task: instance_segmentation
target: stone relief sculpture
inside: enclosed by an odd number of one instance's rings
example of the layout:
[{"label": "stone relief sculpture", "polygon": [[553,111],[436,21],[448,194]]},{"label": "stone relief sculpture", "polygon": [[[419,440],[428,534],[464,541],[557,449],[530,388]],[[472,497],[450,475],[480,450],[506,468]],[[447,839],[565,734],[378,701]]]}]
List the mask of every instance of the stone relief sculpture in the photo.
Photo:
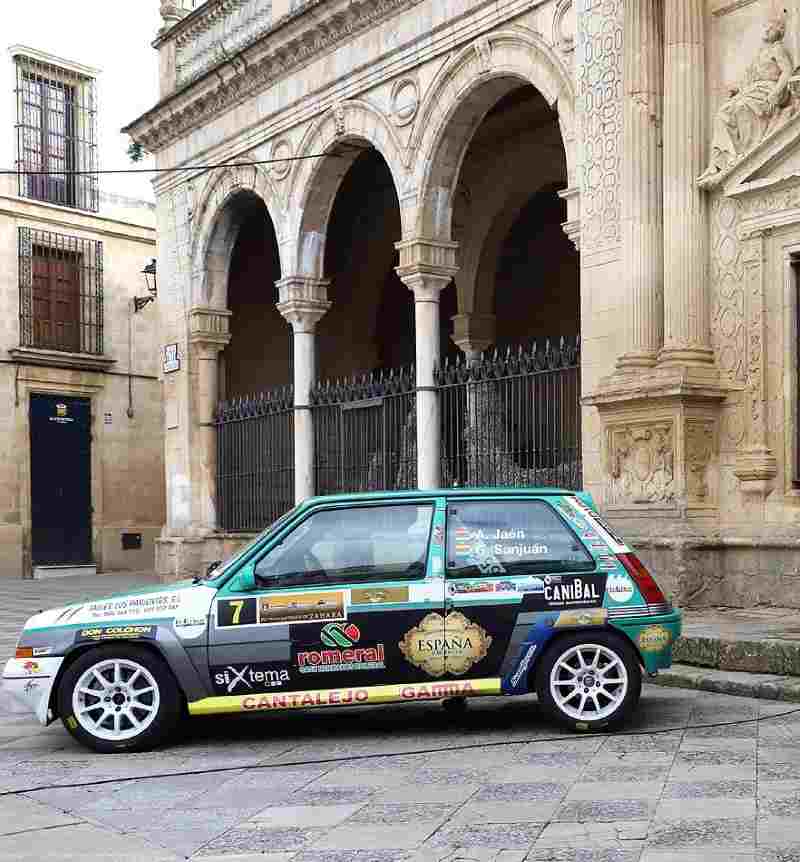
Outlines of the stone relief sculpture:
[{"label": "stone relief sculpture", "polygon": [[765,25],[760,48],[756,57],[747,69],[743,81],[729,89],[729,97],[719,108],[713,121],[710,164],[698,180],[700,185],[713,185],[718,175],[759,142],[770,132],[797,112],[798,102],[789,90],[789,82],[793,72],[793,63],[783,43],[786,27],[784,17],[771,17]]}]

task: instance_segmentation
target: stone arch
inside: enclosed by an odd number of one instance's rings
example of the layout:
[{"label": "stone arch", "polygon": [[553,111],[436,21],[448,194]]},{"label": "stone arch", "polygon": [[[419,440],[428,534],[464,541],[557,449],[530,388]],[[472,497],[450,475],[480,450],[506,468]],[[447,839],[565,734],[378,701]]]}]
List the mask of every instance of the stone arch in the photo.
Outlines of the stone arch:
[{"label": "stone arch", "polygon": [[[257,165],[240,165],[236,167],[218,168],[211,173],[193,217],[194,230],[189,259],[191,263],[191,304],[223,309],[227,307],[227,279],[231,255],[236,240],[239,223],[235,200],[244,196],[255,196],[263,203],[272,222],[280,250],[285,218],[283,204],[270,176]],[[282,272],[284,267],[281,259]]]},{"label": "stone arch", "polygon": [[281,256],[292,273],[319,278],[324,277],[325,243],[328,223],[336,194],[345,175],[362,150],[357,145],[365,143],[380,153],[389,168],[400,200],[407,182],[402,148],[387,118],[373,106],[362,100],[348,100],[336,104],[307,132],[298,150],[297,156],[326,152],[327,158],[298,160],[292,179],[289,197],[292,223],[284,240],[285,246]]},{"label": "stone arch", "polygon": [[575,142],[575,97],[570,75],[552,47],[538,34],[526,28],[516,27],[482,36],[455,56],[438,74],[415,121],[411,149],[417,152],[415,179],[418,195],[412,235],[445,240],[451,239],[453,196],[463,160],[474,133],[492,106],[519,83],[530,84],[540,92],[550,106],[556,108],[566,156],[568,185],[576,183]]}]

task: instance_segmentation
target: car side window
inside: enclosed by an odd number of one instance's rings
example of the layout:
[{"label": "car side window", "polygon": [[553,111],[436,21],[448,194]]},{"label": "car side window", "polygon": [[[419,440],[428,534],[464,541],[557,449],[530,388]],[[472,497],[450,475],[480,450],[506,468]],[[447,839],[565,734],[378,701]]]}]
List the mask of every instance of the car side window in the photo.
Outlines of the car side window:
[{"label": "car side window", "polygon": [[447,576],[453,578],[490,576],[495,577],[568,572],[583,572],[595,570],[595,561],[575,534],[546,502],[540,501],[455,502],[448,507],[447,530]]},{"label": "car side window", "polygon": [[396,505],[357,507],[325,510],[314,513],[300,524],[256,563],[254,573],[258,586],[269,588],[355,583],[424,577],[433,510],[433,504],[400,504]]}]

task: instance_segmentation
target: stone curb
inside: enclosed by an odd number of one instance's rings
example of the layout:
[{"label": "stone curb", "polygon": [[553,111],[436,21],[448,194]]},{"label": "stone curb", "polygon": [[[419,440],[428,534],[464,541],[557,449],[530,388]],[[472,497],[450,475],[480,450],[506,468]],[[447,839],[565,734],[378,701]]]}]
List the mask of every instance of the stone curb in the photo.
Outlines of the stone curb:
[{"label": "stone curb", "polygon": [[647,680],[652,684],[668,687],[686,688],[740,696],[800,703],[800,681],[797,677],[699,668],[675,663],[669,670],[661,670],[654,679]]},{"label": "stone curb", "polygon": [[727,640],[723,638],[684,635],[674,644],[673,657],[675,662],[700,667],[731,671],[738,671],[756,674],[771,674],[800,677],[800,642],[785,640]]}]

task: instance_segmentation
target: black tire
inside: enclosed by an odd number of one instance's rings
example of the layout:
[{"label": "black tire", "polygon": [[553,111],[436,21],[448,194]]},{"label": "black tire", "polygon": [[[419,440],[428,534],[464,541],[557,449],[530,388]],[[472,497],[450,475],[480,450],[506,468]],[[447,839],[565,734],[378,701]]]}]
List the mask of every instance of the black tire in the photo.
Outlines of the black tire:
[{"label": "black tire", "polygon": [[[149,750],[164,742],[174,730],[181,716],[183,698],[175,679],[165,662],[149,650],[133,643],[101,645],[86,652],[67,668],[61,680],[58,691],[58,709],[64,725],[70,734],[82,744],[100,753],[113,753]],[[138,734],[130,720],[120,719],[127,723],[123,731],[132,734],[123,739],[104,738],[91,732],[86,726],[89,721],[77,721],[73,707],[73,693],[78,682],[89,669],[113,660],[130,662],[145,669],[157,686],[157,706],[152,710],[153,716],[136,707],[133,717],[147,725]],[[98,701],[97,711],[106,708],[98,703],[105,699],[98,695],[89,702]],[[151,706],[155,699],[155,695],[142,695],[149,700]],[[115,718],[110,714],[112,725]]]},{"label": "black tire", "polygon": [[[538,664],[535,673],[535,688],[539,701],[547,715],[556,722],[575,731],[613,730],[622,726],[636,710],[641,694],[642,674],[638,656],[633,648],[623,636],[604,631],[591,631],[571,634],[557,639],[547,650]],[[589,688],[567,683],[571,676],[562,668],[556,674],[555,680],[565,682],[556,690],[574,694],[570,702],[563,705],[558,703],[551,690],[551,677],[554,668],[564,656],[570,666],[576,666],[576,679],[588,679],[577,674],[580,660],[573,651],[579,647],[587,651],[584,660],[591,657],[591,646],[597,646],[606,652],[600,652],[600,668],[613,668],[611,664],[602,664],[613,655],[624,667],[627,677],[626,687],[597,683],[597,675],[593,676],[595,688],[590,684]],[[578,700],[584,693],[595,700],[588,705],[587,715],[577,716],[571,713],[578,712],[582,701]],[[594,718],[591,713],[596,711],[594,704],[601,705],[599,717]],[[623,679],[616,674],[610,679]],[[606,690],[616,697],[610,698]]]}]

